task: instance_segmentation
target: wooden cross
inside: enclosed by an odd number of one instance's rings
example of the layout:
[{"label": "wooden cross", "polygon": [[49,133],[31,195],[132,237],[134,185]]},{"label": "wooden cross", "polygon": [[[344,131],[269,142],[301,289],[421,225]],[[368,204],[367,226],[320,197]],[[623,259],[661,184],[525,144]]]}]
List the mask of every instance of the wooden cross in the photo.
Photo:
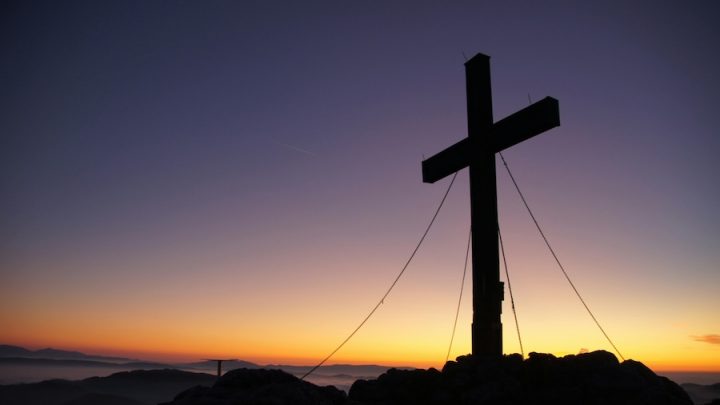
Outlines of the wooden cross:
[{"label": "wooden cross", "polygon": [[432,183],[469,166],[471,210],[473,302],[472,355],[491,356],[501,356],[503,352],[501,314],[504,286],[500,279],[498,243],[498,221],[495,154],[514,145],[559,125],[559,105],[556,99],[548,97],[493,124],[489,55],[478,54],[465,63],[468,125],[468,137],[422,162],[423,182]]},{"label": "wooden cross", "polygon": [[219,379],[222,375],[222,363],[225,362],[233,361],[237,361],[237,359],[205,359],[208,361],[213,361],[217,362],[217,376]]}]

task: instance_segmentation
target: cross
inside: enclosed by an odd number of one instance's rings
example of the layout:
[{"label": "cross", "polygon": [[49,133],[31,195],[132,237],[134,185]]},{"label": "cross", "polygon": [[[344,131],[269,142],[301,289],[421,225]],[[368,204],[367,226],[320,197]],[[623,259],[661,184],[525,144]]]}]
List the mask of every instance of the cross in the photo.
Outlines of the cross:
[{"label": "cross", "polygon": [[222,363],[224,362],[233,361],[237,361],[237,359],[206,359],[206,361],[213,361],[217,362],[217,376],[219,379],[222,375]]},{"label": "cross", "polygon": [[501,314],[504,286],[500,279],[498,243],[498,221],[495,154],[514,145],[559,125],[559,105],[556,99],[547,97],[493,124],[489,55],[478,54],[465,63],[468,128],[469,136],[422,162],[423,182],[433,183],[465,167],[469,168],[472,246],[473,313],[472,334],[472,354],[483,356],[501,356],[503,352]]}]

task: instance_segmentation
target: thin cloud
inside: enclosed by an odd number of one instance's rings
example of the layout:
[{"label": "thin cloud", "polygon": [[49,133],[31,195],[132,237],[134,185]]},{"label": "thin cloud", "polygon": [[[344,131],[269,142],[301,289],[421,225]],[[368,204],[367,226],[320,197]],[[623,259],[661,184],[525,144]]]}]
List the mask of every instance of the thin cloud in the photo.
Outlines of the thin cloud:
[{"label": "thin cloud", "polygon": [[709,335],[695,336],[691,336],[692,339],[699,342],[703,342],[711,344],[720,345],[720,335],[714,334],[707,334]]},{"label": "thin cloud", "polygon": [[310,156],[317,157],[318,155],[312,152],[295,146],[290,144],[285,143],[272,140],[273,143],[279,146],[305,154]]}]

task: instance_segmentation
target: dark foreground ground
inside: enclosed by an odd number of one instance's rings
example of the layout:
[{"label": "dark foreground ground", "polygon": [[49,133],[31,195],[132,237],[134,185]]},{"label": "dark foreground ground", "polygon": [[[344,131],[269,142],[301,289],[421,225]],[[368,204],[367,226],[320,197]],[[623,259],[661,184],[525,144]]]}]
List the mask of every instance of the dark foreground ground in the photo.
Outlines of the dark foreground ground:
[{"label": "dark foreground ground", "polygon": [[264,404],[326,404],[330,405],[395,404],[654,404],[663,405],[720,403],[720,384],[710,385],[684,384],[685,390],[667,378],[658,376],[641,363],[630,360],[620,363],[611,353],[599,351],[558,358],[551,355],[533,353],[525,361],[517,354],[495,359],[483,359],[465,355],[446,364],[442,370],[389,370],[376,379],[356,381],[347,393],[334,387],[319,387],[280,370],[236,368],[219,379],[207,374],[168,370],[134,371],[76,381],[55,380],[38,383],[0,386],[0,405],[86,405],[95,404],[118,405],[147,405],[161,403],[167,405]]},{"label": "dark foreground ground", "polygon": [[324,404],[330,405],[353,404],[588,404],[651,404],[656,405],[693,404],[692,400],[682,388],[667,378],[658,376],[641,363],[630,360],[619,363],[613,354],[602,351],[558,358],[551,355],[532,353],[526,361],[516,354],[496,359],[484,359],[468,356],[447,363],[442,370],[390,370],[374,380],[359,380],[353,384],[348,394],[331,387],[318,387],[278,370],[256,370],[240,369],[229,372],[211,387],[198,387],[184,392],[165,405],[216,404]]},{"label": "dark foreground ground", "polygon": [[139,370],[127,372],[119,372],[107,377],[94,377],[78,381],[56,380],[50,380],[37,383],[5,385],[0,387],[0,405],[7,405],[149,405],[170,400],[180,392],[197,385],[211,385],[216,381],[216,377],[208,374],[187,372],[178,370],[168,369],[164,370]]}]

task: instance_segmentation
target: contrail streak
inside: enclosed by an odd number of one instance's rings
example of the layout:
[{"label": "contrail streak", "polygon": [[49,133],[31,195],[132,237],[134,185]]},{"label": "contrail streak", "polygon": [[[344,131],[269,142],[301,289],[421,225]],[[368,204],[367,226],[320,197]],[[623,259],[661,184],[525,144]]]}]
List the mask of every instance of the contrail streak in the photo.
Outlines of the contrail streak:
[{"label": "contrail streak", "polygon": [[312,152],[295,146],[290,144],[285,143],[272,140],[273,143],[279,146],[280,146],[299,152],[310,156],[317,157],[318,155]]}]

